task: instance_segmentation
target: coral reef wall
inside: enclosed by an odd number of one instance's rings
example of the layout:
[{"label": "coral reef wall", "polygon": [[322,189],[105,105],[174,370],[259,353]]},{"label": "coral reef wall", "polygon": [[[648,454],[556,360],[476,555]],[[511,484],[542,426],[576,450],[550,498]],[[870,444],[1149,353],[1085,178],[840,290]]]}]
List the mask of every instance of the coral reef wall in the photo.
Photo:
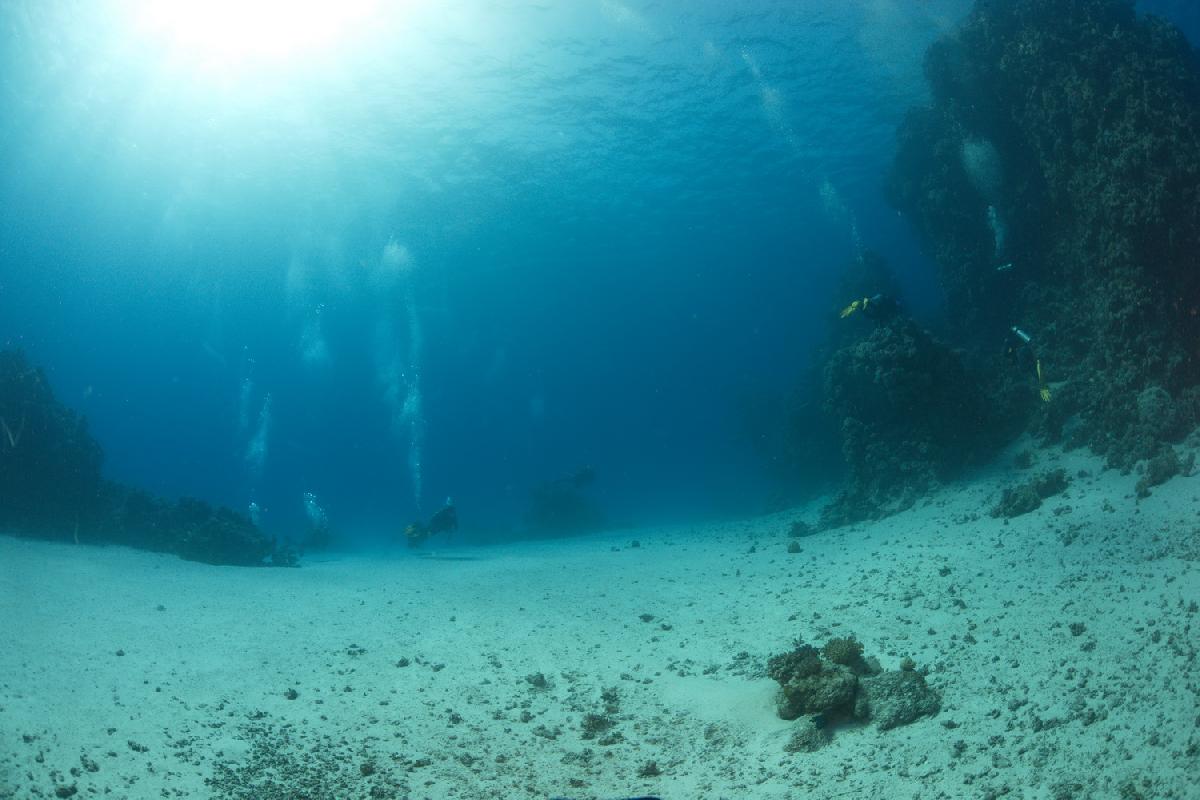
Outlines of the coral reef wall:
[{"label": "coral reef wall", "polygon": [[86,419],[57,403],[42,370],[30,364],[18,351],[0,350],[0,526],[37,531],[56,530],[66,535],[81,528],[93,528],[100,514],[103,452],[88,431]]},{"label": "coral reef wall", "polygon": [[1196,53],[1175,27],[1154,17],[1139,18],[1126,0],[980,0],[959,30],[932,45],[924,63],[933,103],[911,111],[899,132],[899,149],[888,184],[889,200],[912,220],[939,269],[956,341],[981,346],[997,342],[1014,323],[1032,332],[1056,396],[1039,422],[1044,433],[1057,436],[1075,414],[1085,423],[1064,432],[1108,456],[1111,464],[1127,467],[1196,424],[1196,386],[1200,381],[1200,73]]},{"label": "coral reef wall", "polygon": [[85,418],[58,403],[42,370],[30,364],[21,352],[0,349],[0,531],[13,535],[96,544],[121,544],[142,549],[176,553],[186,559],[224,565],[257,566],[269,558],[272,565],[293,565],[296,556],[285,548],[280,548],[244,515],[189,498],[171,502],[102,477],[103,450],[89,433]]}]

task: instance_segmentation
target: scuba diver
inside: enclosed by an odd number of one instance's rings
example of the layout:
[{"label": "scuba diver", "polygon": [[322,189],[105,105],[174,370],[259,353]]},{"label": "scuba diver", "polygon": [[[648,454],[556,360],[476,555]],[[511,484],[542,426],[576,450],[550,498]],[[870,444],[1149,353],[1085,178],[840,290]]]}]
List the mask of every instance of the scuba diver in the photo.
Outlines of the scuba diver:
[{"label": "scuba diver", "polygon": [[1034,350],[1032,337],[1027,333],[1018,327],[1012,325],[1005,339],[1005,356],[1009,362],[1022,369],[1032,370],[1037,380],[1040,399],[1044,402],[1051,402],[1051,393],[1045,382],[1040,359]]},{"label": "scuba diver", "polygon": [[860,313],[865,317],[878,322],[883,322],[889,320],[900,312],[900,304],[895,298],[881,294],[877,294],[871,297],[866,297],[853,301],[840,312],[840,318],[844,319],[856,313]]},{"label": "scuba diver", "polygon": [[408,525],[405,530],[406,544],[411,548],[419,547],[432,535],[454,531],[458,528],[457,512],[451,497],[448,497],[444,506],[432,516],[428,524],[424,524],[419,520]]}]

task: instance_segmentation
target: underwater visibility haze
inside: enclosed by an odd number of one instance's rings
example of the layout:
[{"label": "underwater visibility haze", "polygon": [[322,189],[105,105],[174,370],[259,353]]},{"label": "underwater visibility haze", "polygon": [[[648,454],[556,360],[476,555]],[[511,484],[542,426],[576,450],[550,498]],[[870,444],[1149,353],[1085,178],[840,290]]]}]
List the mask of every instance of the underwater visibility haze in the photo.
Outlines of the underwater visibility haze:
[{"label": "underwater visibility haze", "polygon": [[[1200,780],[1195,661],[1200,552],[1191,482],[1200,441],[1200,7],[1190,0],[748,0],[744,2],[394,0],[196,2],[15,0],[0,6],[0,643],[0,796],[395,797],[883,797],[1193,797]],[[220,733],[212,721],[227,704],[239,721]],[[147,750],[176,764],[146,771]]]},{"label": "underwater visibility haze", "polygon": [[[520,518],[530,486],[591,464],[618,519],[691,518],[761,510],[764,477],[737,415],[754,398],[789,390],[821,331],[839,268],[865,245],[887,251],[899,271],[910,273],[917,308],[934,307],[931,271],[879,190],[899,121],[924,95],[919,63],[925,46],[963,13],[962,3],[924,4],[919,13],[886,4],[726,5],[359,3],[325,36],[286,29],[285,10],[263,20],[214,10],[211,30],[147,4],[27,4],[10,8],[5,63],[3,334],[49,370],[59,396],[86,416],[105,448],[108,472],[163,494],[195,494],[239,508],[256,499],[278,531],[296,525],[301,494],[314,491],[349,527],[402,520],[453,495],[476,525],[502,529]],[[261,456],[247,457],[263,408],[270,420]]]}]

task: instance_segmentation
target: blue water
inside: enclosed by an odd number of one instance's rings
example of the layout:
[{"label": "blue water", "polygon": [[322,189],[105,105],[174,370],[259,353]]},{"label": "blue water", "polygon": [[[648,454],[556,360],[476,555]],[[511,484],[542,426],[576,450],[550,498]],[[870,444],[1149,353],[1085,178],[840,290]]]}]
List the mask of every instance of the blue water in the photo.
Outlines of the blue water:
[{"label": "blue water", "polygon": [[[338,52],[213,75],[131,26],[116,3],[29,2],[0,6],[0,344],[19,346],[46,369],[61,401],[85,413],[106,452],[106,474],[168,496],[193,495],[244,510],[252,500],[265,508],[264,526],[282,536],[302,524],[304,492],[317,495],[335,527],[364,540],[384,536],[453,495],[468,532],[516,530],[532,486],[591,464],[598,474],[594,491],[614,520],[639,523],[752,513],[762,508],[773,481],[742,430],[745,402],[792,388],[824,331],[839,270],[865,246],[883,253],[902,280],[907,307],[931,321],[941,303],[931,267],[904,220],[885,204],[881,188],[903,112],[925,98],[920,57],[970,6],[960,0],[752,0],[745,2],[413,3],[382,17]],[[1200,41],[1200,13],[1193,2],[1159,0],[1139,7],[1167,15]]]}]

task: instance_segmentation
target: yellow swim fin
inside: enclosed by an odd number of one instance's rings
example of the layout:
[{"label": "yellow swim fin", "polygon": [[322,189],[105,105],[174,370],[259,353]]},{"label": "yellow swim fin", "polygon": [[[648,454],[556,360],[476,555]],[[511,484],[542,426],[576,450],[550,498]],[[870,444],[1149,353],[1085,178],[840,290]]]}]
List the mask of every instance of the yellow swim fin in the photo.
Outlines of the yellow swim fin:
[{"label": "yellow swim fin", "polygon": [[1039,396],[1043,402],[1051,402],[1051,391],[1046,387],[1042,372],[1042,369],[1040,359],[1035,362],[1037,375],[1039,383]]}]

